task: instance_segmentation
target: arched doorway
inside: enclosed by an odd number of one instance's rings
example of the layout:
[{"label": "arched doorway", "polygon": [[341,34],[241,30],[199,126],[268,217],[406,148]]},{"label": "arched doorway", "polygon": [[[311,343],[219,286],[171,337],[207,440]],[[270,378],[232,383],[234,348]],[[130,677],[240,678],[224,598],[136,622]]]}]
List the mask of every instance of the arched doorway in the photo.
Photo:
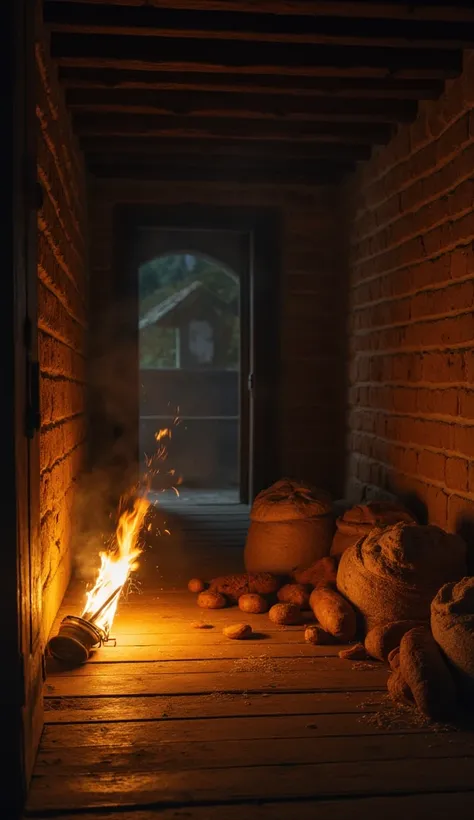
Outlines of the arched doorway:
[{"label": "arched doorway", "polygon": [[[135,483],[140,459],[139,430],[140,426],[139,301],[138,272],[142,265],[152,260],[185,252],[210,259],[238,277],[240,298],[239,439],[239,501],[247,503],[280,475],[278,439],[279,421],[280,327],[280,241],[282,234],[280,217],[275,209],[215,206],[187,203],[166,206],[127,204],[117,205],[114,214],[114,300],[109,309],[111,320],[109,329],[102,308],[94,315],[104,338],[95,384],[96,388],[91,401],[94,437],[92,442],[94,463],[103,464],[118,501],[119,494]],[[163,390],[162,394],[171,407],[175,403]]]},{"label": "arched doorway", "polygon": [[153,480],[157,489],[165,488],[179,476],[182,493],[237,502],[241,499],[241,464],[240,451],[241,429],[239,390],[242,352],[241,327],[241,283],[239,274],[224,263],[204,253],[182,248],[150,259],[139,265],[139,333],[140,411],[139,446],[142,470],[146,469],[147,456],[156,449],[156,434],[161,429],[172,430],[172,437],[167,436],[167,460]]}]

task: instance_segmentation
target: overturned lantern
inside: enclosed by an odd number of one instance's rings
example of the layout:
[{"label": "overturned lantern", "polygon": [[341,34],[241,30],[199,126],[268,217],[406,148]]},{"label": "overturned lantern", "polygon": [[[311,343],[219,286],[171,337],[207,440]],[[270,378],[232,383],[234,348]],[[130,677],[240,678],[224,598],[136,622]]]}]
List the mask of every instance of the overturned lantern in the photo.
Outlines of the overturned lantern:
[{"label": "overturned lantern", "polygon": [[90,618],[68,615],[61,622],[58,634],[50,639],[48,643],[48,650],[55,659],[70,666],[81,665],[88,660],[92,651],[106,644],[115,644],[115,640],[109,637],[108,630],[98,625],[97,619],[117,600],[123,586],[119,586]]}]

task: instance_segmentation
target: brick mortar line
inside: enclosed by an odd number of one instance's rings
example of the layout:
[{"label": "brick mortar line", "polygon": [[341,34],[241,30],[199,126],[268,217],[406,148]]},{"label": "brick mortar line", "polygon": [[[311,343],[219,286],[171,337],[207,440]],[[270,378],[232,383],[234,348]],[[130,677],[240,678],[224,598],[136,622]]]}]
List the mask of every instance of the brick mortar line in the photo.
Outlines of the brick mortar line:
[{"label": "brick mortar line", "polygon": [[[82,161],[78,161],[78,153],[80,153],[80,146],[75,136],[69,112],[67,108],[63,90],[57,76],[53,78],[44,58],[44,48],[42,42],[36,42],[35,47],[35,59],[49,111],[53,122],[58,124],[61,130],[62,122],[66,121],[66,128],[64,132],[67,142],[62,143],[66,155],[66,161],[68,168],[68,172],[73,178],[77,195],[81,187],[81,180],[84,170]],[[84,217],[84,213],[80,196],[78,196],[78,205]],[[55,91],[58,95],[58,101],[54,102]],[[51,77],[56,87],[52,88]],[[53,63],[52,68],[54,73],[55,68]],[[58,110],[61,109],[61,117]]]},{"label": "brick mortar line", "polygon": [[[462,428],[474,427],[474,420],[457,414],[452,416],[448,415],[425,412],[420,415],[416,413],[406,412],[394,410],[388,410],[381,408],[376,408],[364,405],[349,403],[349,412],[351,415],[359,412],[363,414],[372,413],[381,416],[392,418],[406,418],[418,421],[425,422],[423,421],[441,423]],[[353,429],[352,432],[358,433],[360,432],[365,433],[365,430]]]},{"label": "brick mortar line", "polygon": [[[430,479],[419,474],[415,475],[396,468],[392,465],[377,460],[359,453],[355,453],[356,456],[368,462],[379,466],[391,468],[400,475],[405,477],[425,484],[441,490],[448,496],[454,496],[462,500],[474,501],[474,493],[464,492],[459,490],[455,490],[450,488],[442,482],[440,482],[435,479]],[[361,485],[366,483],[357,478],[357,480]],[[377,488],[377,485],[370,485],[376,488]]]},{"label": "brick mortar line", "polygon": [[[59,247],[54,235],[52,228],[39,210],[37,219],[39,228],[49,242],[50,246],[55,258],[64,270],[71,282],[74,286],[78,293],[82,299],[82,294],[78,283],[70,271],[69,266]],[[80,268],[85,268],[86,264],[85,257],[79,253],[73,240],[66,228],[64,227],[62,222],[58,222],[58,226],[64,239],[69,242],[69,246],[77,255]]]},{"label": "brick mortar line", "polygon": [[62,374],[51,374],[41,367],[40,372],[41,378],[56,383],[61,382],[67,384],[76,384],[87,389],[88,383],[85,379],[84,381],[70,376],[66,376]]},{"label": "brick mortar line", "polygon": [[[469,343],[465,342],[451,343],[445,347],[437,345],[418,347],[408,347],[387,348],[380,350],[359,350],[355,351],[356,355],[364,358],[371,357],[379,357],[385,355],[392,356],[399,355],[422,354],[437,352],[442,353],[457,352],[461,351],[470,352],[474,347],[474,322],[473,324],[473,340]],[[349,338],[356,338],[353,333]]]},{"label": "brick mortar line", "polygon": [[[352,385],[351,389],[364,385],[364,386],[383,389],[387,387],[390,387],[394,389],[402,388],[414,392],[419,389],[418,383],[414,383],[412,382],[408,384],[387,382],[383,383],[379,382],[360,382]],[[474,383],[468,383],[468,388],[467,392],[471,392],[474,393]],[[441,389],[445,390],[452,389],[451,384],[449,387],[441,388],[435,388],[436,390]],[[463,383],[457,383],[459,387]]]},{"label": "brick mortar line", "polygon": [[459,248],[465,247],[471,244],[474,240],[474,234],[469,235],[471,236],[466,237],[460,242],[446,246],[441,250],[403,264],[397,267],[384,270],[383,272],[359,279],[355,281],[353,276],[350,277],[350,291],[360,286],[377,280],[389,274],[395,273],[439,258]]},{"label": "brick mortar line", "polygon": [[68,315],[79,325],[85,330],[86,330],[88,326],[85,320],[83,320],[76,314],[72,311],[71,307],[60,288],[55,283],[53,278],[42,264],[38,262],[37,265],[37,271],[42,284],[57,300],[62,306]]},{"label": "brick mortar line", "polygon": [[[425,254],[408,262],[393,268],[384,269],[384,272],[357,281],[371,281],[389,273],[398,271],[438,258],[455,249],[470,244],[474,241],[474,231],[467,236],[462,238],[462,241],[455,242],[444,246],[443,249],[430,254]],[[352,266],[353,271],[359,269],[375,259],[382,257],[386,253],[392,253],[384,251],[362,262],[354,262]],[[447,220],[442,224],[456,224],[459,220]],[[424,244],[425,233],[419,233],[415,238],[422,239]],[[467,215],[474,213],[471,208],[462,218],[463,219]]]},{"label": "brick mortar line", "polygon": [[58,371],[48,368],[41,366],[40,371],[41,377],[50,381],[63,381],[69,383],[77,384],[86,387],[89,385],[86,379],[83,380],[79,378],[72,375],[67,375]]},{"label": "brick mortar line", "polygon": [[63,338],[58,335],[53,329],[49,327],[45,324],[39,318],[38,323],[38,329],[42,331],[46,335],[54,339],[62,344],[70,350],[80,357],[85,360],[85,353],[73,347]]},{"label": "brick mortar line", "polygon": [[[384,297],[371,301],[358,304],[353,304],[350,306],[351,312],[354,312],[382,304],[393,302],[398,302],[406,300],[410,300],[415,296],[422,293],[427,293],[445,290],[449,290],[450,287],[454,287],[458,284],[463,284],[474,281],[474,273],[470,273],[465,276],[428,284],[423,287],[408,291],[405,293]],[[359,287],[363,287],[364,283],[360,283],[351,289],[352,293],[356,291]],[[382,274],[379,278],[383,278],[386,274]]]},{"label": "brick mortar line", "polygon": [[85,336],[85,332],[88,328],[80,322],[70,311],[57,296],[56,292],[52,288],[47,281],[43,281],[43,279],[39,279],[40,283],[49,294],[51,294],[60,306],[66,315],[68,321],[75,323],[79,329]]},{"label": "brick mortar line", "polygon": [[[68,161],[74,175],[78,177],[78,181],[80,184],[80,178],[83,172],[83,165],[82,161],[78,161],[77,155],[80,148],[74,133],[69,113],[68,113],[63,90],[59,83],[54,64],[51,66],[56,75],[53,79],[56,81],[56,89],[52,88],[50,80],[51,74],[44,58],[45,50],[43,41],[35,43],[35,59],[45,95],[50,111],[52,119],[58,122],[63,118],[59,116],[59,108],[62,108],[61,115],[66,114],[66,120],[69,132],[67,135],[72,144],[75,141],[74,150],[70,150],[69,146],[65,146],[68,156]],[[60,99],[56,104],[53,99],[53,90],[58,92]]]},{"label": "brick mortar line", "polygon": [[82,246],[82,251],[78,250],[77,243],[71,235],[61,216],[61,209],[55,197],[47,173],[38,162],[37,169],[39,178],[44,190],[45,191],[53,209],[59,226],[61,230],[68,242],[71,249],[76,255],[80,263],[85,264],[84,255],[84,238],[78,234],[76,238]]},{"label": "brick mortar line", "polygon": [[[441,423],[461,428],[467,428],[474,427],[474,419],[464,417],[458,414],[454,416],[446,416],[442,414],[433,414],[423,413],[420,415],[416,413],[406,412],[394,410],[388,410],[380,408],[374,408],[366,406],[350,404],[350,412],[355,413],[359,411],[365,416],[368,412],[380,416],[412,419],[412,420],[424,422],[424,421]],[[353,432],[361,432],[365,433],[367,431],[354,429]]]},{"label": "brick mortar line", "polygon": [[[360,433],[373,440],[377,440],[386,444],[395,446],[405,450],[411,450],[418,453],[429,452],[436,455],[448,456],[452,458],[457,458],[469,463],[473,462],[473,459],[466,454],[459,451],[444,449],[441,450],[430,445],[420,445],[413,442],[403,442],[397,441],[372,433],[367,433],[364,431],[350,431],[353,432]],[[368,458],[373,458],[355,450],[353,452]]]},{"label": "brick mortar line", "polygon": [[86,410],[78,412],[71,415],[62,417],[58,417],[55,421],[49,422],[47,424],[41,425],[40,432],[41,434],[48,433],[61,428],[65,425],[75,421],[86,417]]},{"label": "brick mortar line", "polygon": [[386,381],[364,381],[355,381],[350,383],[349,387],[389,387],[393,388],[398,387],[417,389],[421,388],[424,389],[441,390],[446,389],[459,388],[459,387],[472,390],[473,386],[472,382],[466,381],[462,382],[458,381],[448,382],[438,382],[440,383],[418,381],[414,382]]},{"label": "brick mortar line", "polygon": [[[472,178],[472,169],[465,175],[461,175],[456,178],[456,182],[446,188],[442,189],[432,196],[422,199],[413,206],[403,211],[399,211],[397,216],[377,225],[375,230],[360,235],[351,245],[355,247],[362,241],[378,234],[391,225],[395,224],[409,214],[416,213],[422,208],[442,198],[465,182]],[[410,184],[402,189],[395,191],[374,206],[367,205],[359,212],[359,216],[354,219],[354,226],[359,221],[363,219],[367,213],[371,213],[376,211],[382,206],[399,196],[424,179],[430,178],[441,171],[454,161],[466,151],[474,144],[474,136],[456,148],[456,152],[447,156],[447,162],[436,165],[428,172],[419,177],[414,179],[410,178]]]},{"label": "brick mortar line", "polygon": [[[364,336],[369,335],[373,332],[384,330],[389,330],[394,328],[409,327],[416,325],[428,324],[432,324],[441,320],[460,317],[465,315],[474,314],[474,303],[472,307],[453,310],[447,313],[429,314],[411,318],[402,322],[396,322],[392,324],[378,325],[372,325],[369,327],[364,327],[351,330],[351,336]],[[409,296],[402,299],[393,301],[397,302],[402,301],[413,301]],[[474,323],[474,315],[473,316],[473,325]],[[369,306],[369,310],[373,306]]]},{"label": "brick mortar line", "polygon": [[386,253],[390,253],[394,251],[413,240],[426,235],[444,225],[448,223],[455,223],[469,214],[473,213],[474,207],[472,203],[462,210],[458,211],[454,214],[447,214],[446,217],[432,223],[421,231],[417,231],[413,233],[404,235],[402,239],[373,254],[357,258],[356,264],[364,264]]},{"label": "brick mortar line", "polygon": [[61,456],[54,462],[50,465],[40,472],[40,477],[51,474],[56,468],[67,461],[73,454],[77,452],[80,447],[86,443],[87,439],[85,437],[78,442],[77,442],[73,448],[66,453]]},{"label": "brick mortar line", "polygon": [[[410,132],[410,150],[405,156],[398,158],[392,163],[384,166],[383,170],[378,174],[367,181],[364,187],[369,190],[372,185],[380,182],[385,177],[395,168],[407,162],[433,143],[438,142],[447,131],[472,110],[472,106],[470,105],[464,108],[444,126],[440,132],[435,136],[431,134],[416,147],[412,149]],[[428,115],[424,113],[417,117],[413,123],[406,124],[402,127],[410,131],[420,118],[423,117],[428,121]],[[442,106],[442,96],[439,100],[434,101],[435,105]],[[382,150],[387,150],[387,145]],[[425,174],[418,178],[424,178]]]},{"label": "brick mortar line", "polygon": [[[79,194],[76,190],[71,190],[62,168],[59,156],[58,156],[54,142],[48,131],[48,123],[45,118],[45,116],[38,104],[36,107],[36,113],[43,139],[53,159],[54,164],[68,207],[70,216],[78,235],[82,235],[82,228],[80,219],[72,203],[72,199],[79,199]],[[81,220],[85,216],[81,213]]]}]

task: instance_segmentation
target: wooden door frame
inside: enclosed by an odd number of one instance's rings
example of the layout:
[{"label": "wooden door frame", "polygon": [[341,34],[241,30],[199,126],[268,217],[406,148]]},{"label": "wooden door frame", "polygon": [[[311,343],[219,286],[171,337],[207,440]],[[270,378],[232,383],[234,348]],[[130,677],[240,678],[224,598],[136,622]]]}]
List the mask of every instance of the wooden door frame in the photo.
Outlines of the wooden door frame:
[{"label": "wooden door frame", "polygon": [[[278,209],[266,208],[211,206],[198,203],[184,203],[177,206],[128,204],[117,204],[114,209],[114,299],[127,305],[127,316],[119,331],[123,339],[125,333],[131,344],[136,346],[138,362],[138,291],[136,278],[129,275],[133,265],[133,242],[136,231],[143,227],[183,230],[234,231],[250,235],[250,266],[248,286],[249,299],[243,309],[248,309],[248,316],[243,316],[241,325],[249,327],[251,343],[248,358],[253,376],[253,388],[249,423],[242,429],[241,456],[241,471],[250,473],[244,487],[245,496],[242,500],[251,502],[257,493],[279,477],[278,421],[280,358],[280,313],[281,215]],[[241,396],[247,395],[249,374],[241,370]],[[138,368],[134,379],[137,397],[136,416],[133,422],[138,433]],[[130,455],[138,463],[138,441]],[[242,334],[244,345],[249,342],[247,334]],[[245,413],[242,419],[245,426]]]},{"label": "wooden door frame", "polygon": [[2,790],[2,806],[12,820],[21,814],[42,728],[42,707],[43,657],[40,632],[41,602],[40,576],[34,561],[39,552],[39,372],[37,359],[36,258],[36,212],[39,202],[36,174],[37,128],[35,110],[35,6],[28,0],[10,0],[6,5],[2,28],[2,54],[5,91],[2,190],[4,201],[2,231],[2,260],[5,272],[2,290],[0,332],[3,363],[2,430],[4,443],[2,509],[2,572],[0,578],[1,619],[4,636],[2,651],[2,733],[7,753],[7,763],[3,771],[7,784]]}]

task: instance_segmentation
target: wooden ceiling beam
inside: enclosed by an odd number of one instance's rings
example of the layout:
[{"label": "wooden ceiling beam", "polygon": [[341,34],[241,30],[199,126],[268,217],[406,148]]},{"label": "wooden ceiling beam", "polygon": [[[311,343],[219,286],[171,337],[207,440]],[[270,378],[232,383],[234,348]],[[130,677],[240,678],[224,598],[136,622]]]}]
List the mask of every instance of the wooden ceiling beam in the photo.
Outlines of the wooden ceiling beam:
[{"label": "wooden ceiling beam", "polygon": [[193,10],[185,12],[164,7],[147,6],[124,8],[118,13],[117,8],[105,5],[90,6],[78,3],[48,2],[43,10],[45,20],[53,31],[92,35],[123,35],[141,37],[236,41],[269,43],[398,48],[450,48],[457,49],[470,48],[474,43],[474,27],[460,23],[379,19],[373,20],[336,17],[323,18],[292,16],[267,16],[231,11],[208,11],[204,5],[199,11]]},{"label": "wooden ceiling beam", "polygon": [[411,121],[416,115],[418,103],[411,101],[359,100],[331,98],[301,98],[282,95],[276,96],[235,94],[229,95],[224,92],[185,92],[108,89],[101,90],[75,89],[67,91],[66,100],[70,110],[155,114],[163,116],[176,115],[253,119],[267,119],[316,121],[367,122],[396,122]]},{"label": "wooden ceiling beam", "polygon": [[77,113],[73,118],[76,134],[85,136],[100,135],[162,137],[210,140],[228,138],[243,140],[289,141],[361,144],[386,144],[394,132],[394,128],[387,124],[355,123],[285,122],[270,120],[227,120],[220,118],[193,118],[173,116],[160,116],[145,114],[124,117],[121,113]]},{"label": "wooden ceiling beam", "polygon": [[[341,162],[346,161],[353,162],[366,160],[370,157],[371,149],[369,145],[357,145],[317,142],[313,143],[304,142],[296,144],[292,142],[274,141],[270,143],[257,141],[249,142],[230,139],[226,140],[214,140],[212,144],[212,158],[225,158],[229,161],[236,161],[260,162],[270,160],[285,164],[298,160],[306,163],[321,159],[329,159]],[[151,137],[105,136],[96,135],[81,137],[81,146],[86,154],[95,155],[121,155],[125,160],[131,153],[143,158],[154,157],[159,158],[164,156],[181,160],[183,156],[189,157],[191,152],[195,162],[209,155],[209,143],[206,139],[181,140]]]},{"label": "wooden ceiling beam", "polygon": [[352,166],[327,165],[323,167],[287,167],[283,166],[263,167],[259,166],[237,167],[228,166],[220,167],[213,163],[194,165],[183,164],[171,165],[166,161],[158,163],[125,162],[119,157],[104,161],[103,157],[91,157],[87,161],[88,170],[96,176],[110,178],[130,178],[148,180],[195,182],[234,182],[238,184],[301,184],[309,185],[322,184],[333,184],[339,181],[353,170]]},{"label": "wooden ceiling beam", "polygon": [[206,73],[162,73],[129,70],[97,69],[63,67],[58,70],[62,85],[67,89],[144,89],[158,91],[220,92],[242,94],[289,95],[297,97],[337,97],[347,99],[418,100],[425,99],[438,99],[444,87],[441,81],[430,80],[421,81],[391,78],[368,78],[360,79],[323,77],[317,78],[281,76],[276,79],[263,75],[252,75],[243,77],[228,75],[210,75]]},{"label": "wooden ceiling beam", "polygon": [[[149,6],[177,10],[191,10],[228,11],[261,15],[298,15],[303,16],[401,20],[474,22],[474,8],[469,0],[439,3],[433,2],[395,2],[364,2],[357,0],[340,1],[340,0],[122,0],[80,0],[83,5],[95,5],[133,7]],[[77,0],[60,0],[65,5],[77,4]],[[45,0],[46,7],[52,0]]]},{"label": "wooden ceiling beam", "polygon": [[269,43],[247,44],[245,48],[239,42],[212,40],[160,39],[131,36],[108,36],[53,33],[51,39],[51,55],[59,64],[96,67],[129,68],[148,70],[224,73],[317,76],[360,76],[445,78],[456,76],[462,71],[462,53],[455,50],[425,50],[319,46]]}]

